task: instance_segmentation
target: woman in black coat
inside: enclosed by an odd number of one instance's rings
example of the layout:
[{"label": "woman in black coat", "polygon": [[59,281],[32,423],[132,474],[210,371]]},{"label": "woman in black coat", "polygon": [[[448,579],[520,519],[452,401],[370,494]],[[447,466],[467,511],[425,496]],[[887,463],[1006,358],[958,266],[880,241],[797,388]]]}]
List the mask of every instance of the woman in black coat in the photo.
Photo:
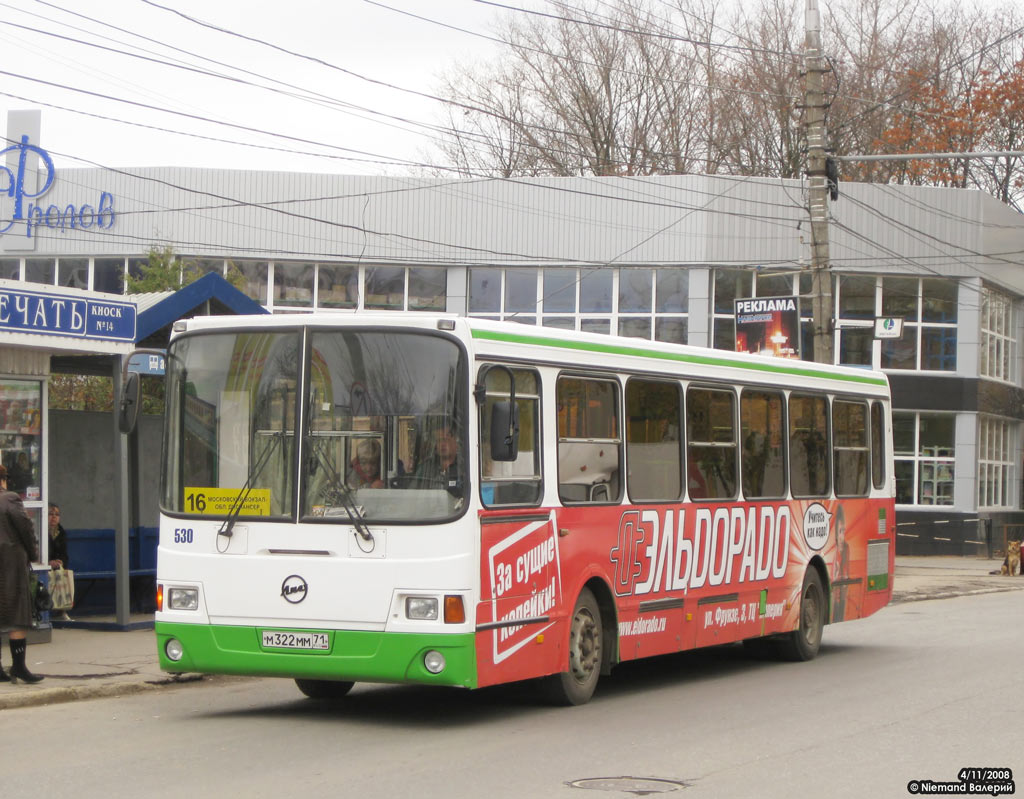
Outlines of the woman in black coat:
[{"label": "woman in black coat", "polygon": [[39,558],[38,546],[32,521],[25,513],[21,499],[17,493],[7,490],[7,469],[0,464],[0,629],[9,630],[9,644],[13,663],[9,677],[0,666],[0,682],[19,679],[27,683],[35,683],[44,678],[30,673],[25,664],[27,643],[26,634],[32,623],[32,601],[29,590],[29,564]]}]

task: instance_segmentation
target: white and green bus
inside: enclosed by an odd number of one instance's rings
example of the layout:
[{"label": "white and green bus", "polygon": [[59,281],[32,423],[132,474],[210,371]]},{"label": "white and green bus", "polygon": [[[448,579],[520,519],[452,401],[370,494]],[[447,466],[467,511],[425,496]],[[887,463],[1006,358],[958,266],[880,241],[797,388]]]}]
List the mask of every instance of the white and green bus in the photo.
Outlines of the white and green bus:
[{"label": "white and green bus", "polygon": [[160,663],[168,671],[288,677],[309,697],[340,697],[357,681],[479,687],[533,678],[555,701],[576,704],[589,700],[600,676],[622,661],[733,641],[796,660],[817,654],[824,624],[870,615],[891,599],[894,546],[894,489],[889,384],[881,372],[449,316],[311,313],[254,317],[202,317],[175,323],[167,359],[156,626]]}]

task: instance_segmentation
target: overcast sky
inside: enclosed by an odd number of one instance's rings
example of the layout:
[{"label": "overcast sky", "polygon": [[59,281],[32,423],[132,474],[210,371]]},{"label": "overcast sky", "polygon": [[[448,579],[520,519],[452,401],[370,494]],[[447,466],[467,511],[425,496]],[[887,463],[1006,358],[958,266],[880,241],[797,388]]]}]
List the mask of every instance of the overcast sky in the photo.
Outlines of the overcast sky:
[{"label": "overcast sky", "polygon": [[[100,165],[121,167],[161,165],[372,174],[408,174],[410,170],[394,161],[421,161],[428,151],[428,137],[414,123],[439,123],[439,103],[382,84],[433,94],[438,89],[438,75],[454,61],[488,58],[496,52],[494,42],[381,7],[387,6],[481,34],[491,34],[503,10],[471,0],[364,0],[282,0],[19,0],[18,5],[0,2],[0,102],[4,130],[8,109],[42,109],[41,146],[50,152],[59,167]],[[274,91],[199,74],[195,70],[211,71],[262,85],[274,85]],[[185,65],[185,70],[126,56],[125,52]],[[308,57],[292,55],[223,31],[241,34]],[[281,149],[331,154],[332,158],[304,156]],[[181,14],[225,30],[220,32],[184,18]],[[145,106],[176,111],[194,118],[165,113]],[[296,99],[295,94],[317,95],[320,99]],[[258,149],[237,143],[257,144],[276,149]],[[196,136],[230,140],[224,144]]]}]

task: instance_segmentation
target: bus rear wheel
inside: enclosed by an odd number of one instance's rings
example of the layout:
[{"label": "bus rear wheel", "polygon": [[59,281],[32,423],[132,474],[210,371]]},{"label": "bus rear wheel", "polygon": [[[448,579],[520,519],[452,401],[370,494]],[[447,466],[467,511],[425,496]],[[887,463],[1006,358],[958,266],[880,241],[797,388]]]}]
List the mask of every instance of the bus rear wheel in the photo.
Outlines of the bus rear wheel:
[{"label": "bus rear wheel", "polygon": [[801,595],[798,628],[777,640],[779,655],[788,661],[807,661],[813,659],[819,651],[826,612],[826,600],[821,578],[817,570],[811,566],[805,574]]},{"label": "bus rear wheel", "polygon": [[354,685],[354,682],[347,681],[315,680],[295,678],[295,682],[300,691],[306,696],[313,699],[339,699],[347,695]]},{"label": "bus rear wheel", "polygon": [[597,600],[589,589],[584,588],[576,602],[570,622],[570,630],[568,656],[568,671],[544,678],[543,686],[546,697],[556,705],[580,705],[589,701],[593,694],[600,676],[603,653],[603,632],[601,615]]}]

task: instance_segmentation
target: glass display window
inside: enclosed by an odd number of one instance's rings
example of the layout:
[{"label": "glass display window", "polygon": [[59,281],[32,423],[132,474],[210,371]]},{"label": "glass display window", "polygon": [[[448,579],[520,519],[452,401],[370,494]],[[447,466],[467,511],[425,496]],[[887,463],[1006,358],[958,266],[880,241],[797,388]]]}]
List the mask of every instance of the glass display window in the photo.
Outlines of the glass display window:
[{"label": "glass display window", "polygon": [[39,381],[15,380],[1,380],[0,385],[0,461],[7,469],[9,490],[16,492],[26,501],[40,501],[42,497],[41,489],[42,479],[42,385]]}]

